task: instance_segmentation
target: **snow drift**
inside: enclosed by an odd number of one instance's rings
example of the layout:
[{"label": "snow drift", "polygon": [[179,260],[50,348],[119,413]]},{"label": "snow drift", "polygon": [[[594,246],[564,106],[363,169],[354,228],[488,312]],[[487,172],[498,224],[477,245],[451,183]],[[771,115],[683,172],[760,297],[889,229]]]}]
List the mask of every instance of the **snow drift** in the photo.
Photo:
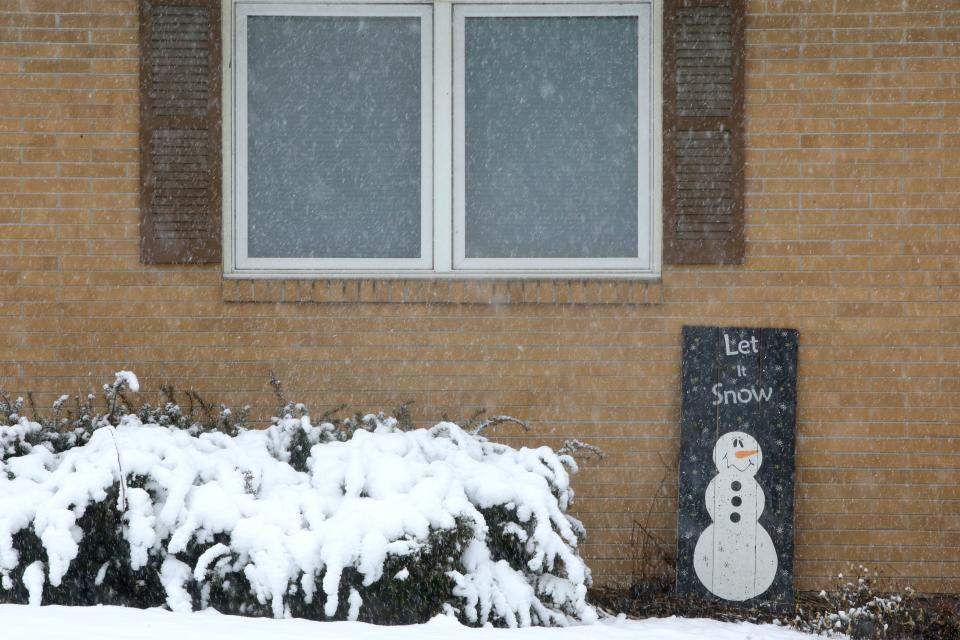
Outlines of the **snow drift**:
[{"label": "snow drift", "polygon": [[[83,429],[60,430],[42,437],[50,429],[8,410],[0,430],[0,601],[54,604],[122,604],[145,607],[164,604],[176,612],[212,607],[226,613],[382,622],[422,622],[439,613],[451,613],[467,624],[508,626],[555,625],[594,621],[596,615],[585,599],[591,574],[575,549],[583,528],[566,511],[573,496],[568,471],[577,468],[572,458],[545,447],[514,449],[445,421],[429,429],[402,430],[394,418],[368,415],[348,429],[327,421],[315,426],[303,410],[288,413],[265,430],[239,429],[237,433],[209,432],[142,420],[157,413],[117,414],[112,410]],[[135,378],[123,371],[113,388],[114,393]]]}]

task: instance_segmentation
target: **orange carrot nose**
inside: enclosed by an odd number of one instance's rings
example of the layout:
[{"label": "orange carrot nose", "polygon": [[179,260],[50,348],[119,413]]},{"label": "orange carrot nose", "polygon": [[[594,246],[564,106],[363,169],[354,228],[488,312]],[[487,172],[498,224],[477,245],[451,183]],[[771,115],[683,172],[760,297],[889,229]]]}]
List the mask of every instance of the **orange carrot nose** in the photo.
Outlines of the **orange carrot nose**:
[{"label": "orange carrot nose", "polygon": [[745,451],[736,451],[734,455],[738,458],[744,458],[749,457],[759,452],[756,450],[747,450]]}]

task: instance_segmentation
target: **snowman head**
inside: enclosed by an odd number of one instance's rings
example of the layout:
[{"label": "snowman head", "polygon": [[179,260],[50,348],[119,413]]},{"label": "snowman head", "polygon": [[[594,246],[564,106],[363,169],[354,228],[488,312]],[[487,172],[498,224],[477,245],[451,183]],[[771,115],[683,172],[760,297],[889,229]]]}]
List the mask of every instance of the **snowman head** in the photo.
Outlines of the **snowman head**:
[{"label": "snowman head", "polygon": [[762,452],[756,440],[751,436],[743,432],[731,432],[723,435],[718,439],[713,452],[713,460],[719,472],[734,471],[754,475],[762,463]]}]

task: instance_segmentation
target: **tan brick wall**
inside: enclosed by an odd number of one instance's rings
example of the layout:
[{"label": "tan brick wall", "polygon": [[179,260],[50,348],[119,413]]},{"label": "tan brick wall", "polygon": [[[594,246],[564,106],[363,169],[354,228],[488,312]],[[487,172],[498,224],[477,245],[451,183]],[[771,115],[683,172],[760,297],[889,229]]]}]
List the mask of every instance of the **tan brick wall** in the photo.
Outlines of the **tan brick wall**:
[{"label": "tan brick wall", "polygon": [[[389,408],[412,398],[420,420],[469,415],[478,406],[528,419],[538,425],[532,441],[553,443],[574,435],[603,446],[611,455],[603,464],[588,464],[576,480],[580,514],[591,532],[584,549],[601,581],[629,579],[631,521],[648,517],[661,536],[674,539],[675,499],[651,501],[664,472],[659,459],[671,460],[678,447],[679,328],[686,323],[792,326],[801,329],[796,568],[799,588],[820,587],[849,561],[865,562],[924,589],[960,591],[960,3],[956,0],[753,0],[749,2],[747,94],[747,260],[740,267],[666,269],[661,284],[638,290],[647,304],[525,304],[507,291],[497,304],[223,302],[239,294],[235,284],[222,293],[219,268],[145,267],[138,262],[136,1],[132,0],[0,0],[0,380],[9,390],[34,392],[43,406],[60,393],[96,388],[121,366],[136,369],[149,394],[167,380],[229,403],[270,402],[265,375],[273,368],[292,392],[318,410],[343,402],[362,409]],[[667,471],[666,494],[676,494],[675,471]]]}]

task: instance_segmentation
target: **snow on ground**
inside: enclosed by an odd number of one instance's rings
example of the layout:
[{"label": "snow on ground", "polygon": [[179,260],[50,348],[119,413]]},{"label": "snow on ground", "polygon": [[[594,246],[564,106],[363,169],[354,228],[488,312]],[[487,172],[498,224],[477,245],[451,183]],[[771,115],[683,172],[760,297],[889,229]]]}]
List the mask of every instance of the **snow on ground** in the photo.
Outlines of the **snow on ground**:
[{"label": "snow on ground", "polygon": [[453,619],[439,616],[424,625],[386,627],[354,622],[317,622],[295,619],[246,618],[222,615],[211,610],[195,613],[173,613],[158,609],[145,610],[117,607],[80,607],[0,605],[0,635],[11,640],[72,640],[87,637],[103,640],[207,640],[225,638],[232,640],[624,640],[812,640],[814,636],[770,625],[719,622],[715,620],[667,618],[636,621],[607,620],[598,624],[560,628],[480,629],[464,627]]}]

